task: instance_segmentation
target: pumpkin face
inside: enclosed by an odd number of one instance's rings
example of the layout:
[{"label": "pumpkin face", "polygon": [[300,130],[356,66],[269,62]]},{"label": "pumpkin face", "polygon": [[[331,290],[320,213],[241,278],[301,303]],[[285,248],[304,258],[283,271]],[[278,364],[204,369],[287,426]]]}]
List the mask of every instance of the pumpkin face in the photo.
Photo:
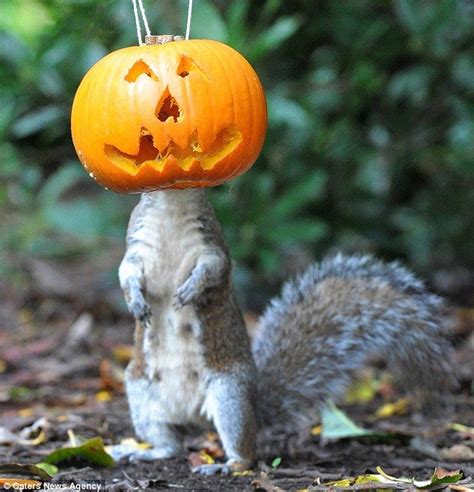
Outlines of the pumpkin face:
[{"label": "pumpkin face", "polygon": [[131,47],[113,52],[95,64],[84,77],[75,96],[71,117],[73,142],[80,160],[91,176],[101,184],[117,192],[132,193],[167,188],[180,188],[218,185],[243,173],[254,163],[262,148],[266,129],[266,107],[263,89],[253,69],[239,53],[224,44],[209,40],[182,40],[163,44]]}]

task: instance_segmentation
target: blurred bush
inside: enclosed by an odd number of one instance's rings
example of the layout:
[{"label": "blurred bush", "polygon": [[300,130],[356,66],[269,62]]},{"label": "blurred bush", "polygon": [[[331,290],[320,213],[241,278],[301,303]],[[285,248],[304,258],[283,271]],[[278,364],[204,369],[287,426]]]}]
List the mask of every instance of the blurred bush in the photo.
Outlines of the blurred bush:
[{"label": "blurred bush", "polygon": [[[251,171],[233,183],[212,190],[211,195],[237,264],[236,278],[241,288],[254,294],[246,302],[259,306],[258,286],[279,284],[286,275],[329,250],[372,251],[388,258],[402,258],[427,276],[442,268],[474,269],[474,5],[468,0],[350,0],[335,2],[328,0],[252,0],[196,0],[191,36],[215,38],[230,44],[243,53],[259,72],[267,93],[270,125],[263,154]],[[116,195],[96,186],[78,164],[70,141],[69,116],[73,95],[85,71],[108,51],[136,43],[131,5],[128,0],[3,0],[0,4],[0,248],[11,255],[63,256],[92,253],[114,241],[123,241],[127,217],[136,198]],[[154,33],[183,33],[187,1],[144,0]]]}]

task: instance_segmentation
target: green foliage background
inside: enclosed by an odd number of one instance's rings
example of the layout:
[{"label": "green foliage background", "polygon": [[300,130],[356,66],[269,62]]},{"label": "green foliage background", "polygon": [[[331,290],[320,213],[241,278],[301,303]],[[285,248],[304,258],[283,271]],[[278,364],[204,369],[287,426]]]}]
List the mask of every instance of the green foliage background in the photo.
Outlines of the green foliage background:
[{"label": "green foliage background", "polygon": [[[387,258],[400,258],[428,277],[441,268],[474,268],[474,5],[468,0],[295,0],[291,2],[280,0],[195,0],[192,36],[215,38],[234,46],[253,63],[266,89],[269,109],[269,130],[263,154],[252,170],[235,182],[210,191],[237,266],[236,279],[241,291],[254,292],[247,302],[258,306],[261,286],[275,287],[290,273],[331,250],[371,251]],[[127,218],[136,198],[105,192],[91,181],[78,163],[70,140],[69,117],[73,95],[86,70],[109,51],[137,43],[130,0],[1,0],[0,7],[0,245],[5,258],[33,255],[47,257],[89,255],[123,241]],[[172,0],[144,0],[154,33],[183,33],[187,2]],[[3,273],[10,272],[7,261],[2,264]]]}]

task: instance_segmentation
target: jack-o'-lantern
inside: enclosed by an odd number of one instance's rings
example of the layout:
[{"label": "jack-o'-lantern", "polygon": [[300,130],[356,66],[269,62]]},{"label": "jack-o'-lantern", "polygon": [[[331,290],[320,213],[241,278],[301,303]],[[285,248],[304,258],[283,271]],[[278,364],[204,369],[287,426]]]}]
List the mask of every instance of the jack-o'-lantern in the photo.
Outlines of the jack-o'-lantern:
[{"label": "jack-o'-lantern", "polygon": [[264,92],[256,74],[250,65],[237,51],[222,43],[210,40],[176,40],[176,41],[125,48],[111,53],[95,64],[81,82],[74,100],[71,117],[73,142],[80,160],[91,176],[104,186],[119,192],[132,193],[169,188],[181,188],[218,185],[243,173],[254,163],[262,148],[266,129],[266,108]]}]

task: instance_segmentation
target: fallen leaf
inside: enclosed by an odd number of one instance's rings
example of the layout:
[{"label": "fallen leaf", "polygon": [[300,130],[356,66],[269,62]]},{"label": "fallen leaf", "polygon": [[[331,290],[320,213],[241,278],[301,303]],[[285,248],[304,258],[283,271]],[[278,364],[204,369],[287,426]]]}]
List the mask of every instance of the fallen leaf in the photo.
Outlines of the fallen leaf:
[{"label": "fallen leaf", "polygon": [[281,457],[277,457],[272,461],[271,466],[271,467],[275,469],[276,468],[281,464],[282,460],[282,458]]},{"label": "fallen leaf", "polygon": [[344,398],[344,402],[351,405],[361,403],[363,404],[372,401],[377,394],[379,383],[375,377],[373,370],[363,372],[365,373],[353,383],[346,392]]},{"label": "fallen leaf", "polygon": [[25,475],[30,476],[38,477],[47,481],[53,477],[47,471],[36,465],[31,464],[23,465],[25,464],[10,463],[0,465],[0,473],[15,474]]},{"label": "fallen leaf", "polygon": [[111,392],[106,390],[102,390],[98,392],[97,392],[95,396],[96,400],[99,402],[108,402],[112,400],[113,398]]},{"label": "fallen leaf", "polygon": [[51,425],[49,423],[44,417],[37,420],[30,426],[24,428],[17,434],[4,427],[0,427],[0,444],[5,444],[9,445],[14,444],[19,444],[23,446],[36,446],[47,441],[47,431]]},{"label": "fallen leaf", "polygon": [[34,408],[30,407],[27,408],[19,409],[18,414],[21,417],[29,417],[33,415],[34,413]]},{"label": "fallen leaf", "polygon": [[112,467],[115,463],[112,457],[105,451],[102,439],[103,438],[97,437],[84,442],[82,445],[74,447],[67,447],[54,451],[45,458],[44,462],[50,464],[55,464],[75,458],[77,458],[105,467]]},{"label": "fallen leaf", "polygon": [[214,458],[208,454],[204,451],[201,451],[197,452],[193,452],[189,454],[188,460],[191,467],[192,468],[207,464],[214,464],[215,462]]},{"label": "fallen leaf", "polygon": [[455,483],[463,478],[463,474],[459,471],[449,472],[442,469],[436,469],[431,478],[427,480],[417,480],[413,478],[401,477],[396,477],[386,474],[381,467],[376,467],[378,474],[366,474],[334,481],[324,483],[324,487],[339,488],[344,488],[353,487],[359,490],[365,487],[360,487],[361,485],[378,484],[369,488],[392,489],[406,489],[414,487],[418,489],[430,489],[440,485]]},{"label": "fallen leaf", "polygon": [[405,397],[394,402],[385,404],[378,408],[372,418],[377,419],[383,419],[388,418],[394,415],[403,415],[408,413],[410,402],[409,398]]},{"label": "fallen leaf", "polygon": [[224,450],[222,448],[218,434],[215,432],[206,432],[204,439],[201,435],[196,441],[195,447],[198,449],[203,451],[208,454],[214,458],[221,458],[225,456]]},{"label": "fallen leaf", "polygon": [[467,437],[472,438],[474,439],[474,427],[472,427],[465,425],[457,423],[449,423],[448,428],[464,435]]},{"label": "fallen leaf", "polygon": [[59,470],[57,469],[59,468],[54,465],[50,464],[41,462],[41,463],[36,464],[37,468],[39,468],[46,472],[47,473],[52,477],[57,474]]},{"label": "fallen leaf", "polygon": [[134,454],[138,450],[143,450],[151,448],[151,444],[144,442],[138,442],[133,438],[126,438],[121,440],[120,444],[105,446],[105,451],[110,455],[117,461],[119,461],[123,458]]},{"label": "fallen leaf", "polygon": [[131,438],[126,438],[121,440],[120,444],[128,446],[133,447],[136,449],[147,449],[152,448],[150,444],[146,442],[140,442],[136,441],[133,437]]},{"label": "fallen leaf", "polygon": [[113,358],[119,362],[123,364],[127,364],[131,359],[133,354],[133,346],[131,345],[119,344],[114,347],[112,351]]},{"label": "fallen leaf", "polygon": [[241,471],[236,471],[232,472],[232,476],[249,476],[254,474],[255,473],[251,470],[245,470]]},{"label": "fallen leaf", "polygon": [[273,484],[266,473],[262,472],[261,472],[258,478],[254,479],[251,483],[252,486],[257,489],[266,491],[267,492],[283,492],[283,489]]},{"label": "fallen leaf", "polygon": [[461,492],[472,492],[474,489],[474,483],[470,484],[464,485],[451,484],[449,485],[449,489]]},{"label": "fallen leaf", "polygon": [[460,470],[454,471],[447,471],[441,468],[436,468],[430,479],[426,480],[417,480],[413,478],[399,477],[401,478],[392,477],[384,472],[381,467],[376,467],[376,470],[385,478],[394,482],[398,482],[412,485],[419,489],[429,489],[438,485],[455,483],[464,478],[464,474]]},{"label": "fallen leaf", "polygon": [[328,439],[335,439],[359,437],[366,437],[389,438],[395,435],[388,433],[383,433],[362,428],[357,425],[331,402],[327,402],[321,413],[322,427],[321,437]]},{"label": "fallen leaf", "polygon": [[321,435],[322,431],[322,425],[317,425],[312,428],[310,432],[312,434],[310,435],[316,436]]},{"label": "fallen leaf", "polygon": [[440,456],[444,459],[450,461],[454,461],[458,462],[469,461],[474,460],[474,451],[468,446],[464,444],[456,444],[448,448],[442,448],[439,452]]}]

